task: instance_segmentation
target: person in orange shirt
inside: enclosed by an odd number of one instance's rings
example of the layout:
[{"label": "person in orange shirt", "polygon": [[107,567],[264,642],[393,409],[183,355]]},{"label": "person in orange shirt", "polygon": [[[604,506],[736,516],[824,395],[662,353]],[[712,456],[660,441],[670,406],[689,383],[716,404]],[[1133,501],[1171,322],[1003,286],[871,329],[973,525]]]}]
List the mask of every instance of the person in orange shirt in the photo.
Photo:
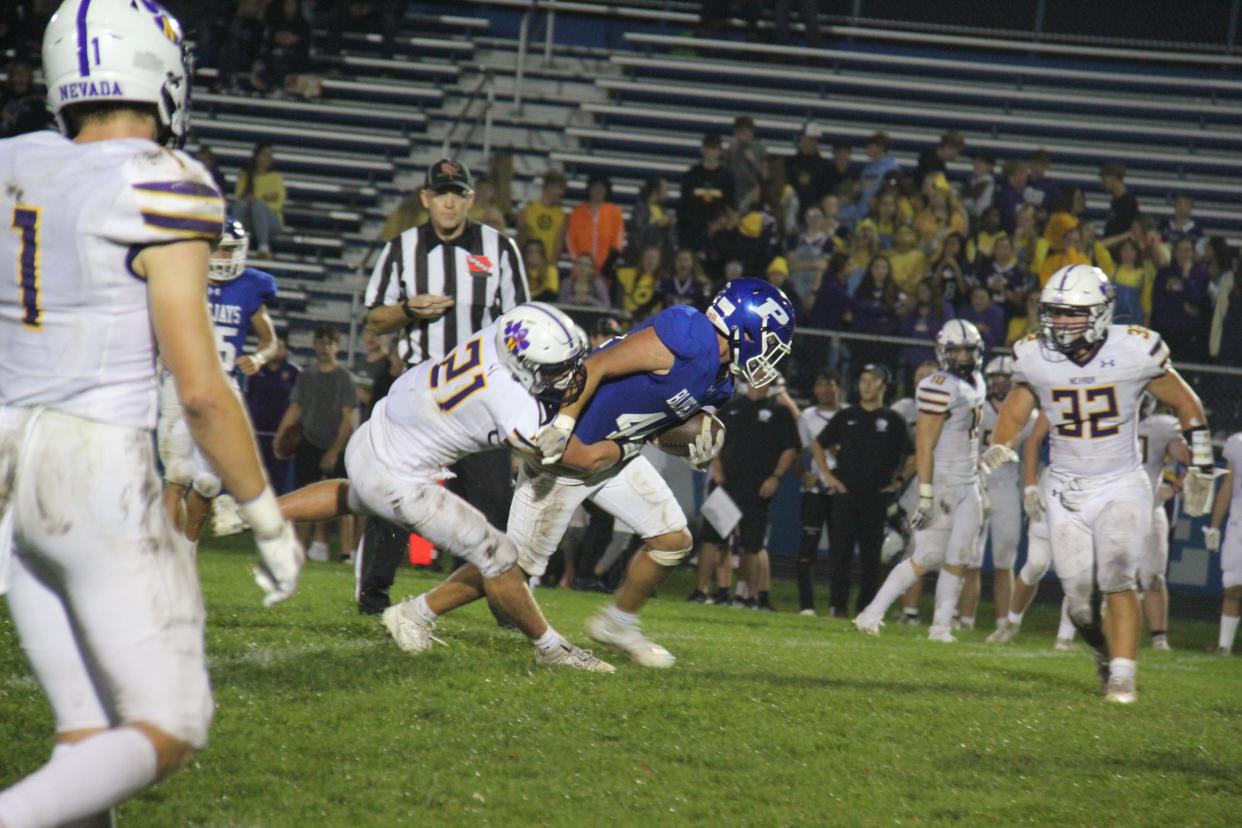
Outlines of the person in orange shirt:
[{"label": "person in orange shirt", "polygon": [[1082,245],[1080,231],[1076,226],[1064,232],[1063,239],[1063,249],[1050,253],[1045,258],[1039,269],[1039,284],[1041,288],[1046,285],[1053,274],[1063,267],[1078,264],[1091,264],[1090,259],[1081,249]]},{"label": "person in orange shirt", "polygon": [[610,267],[610,260],[621,252],[624,246],[624,219],[619,206],[609,200],[611,192],[610,180],[606,174],[596,172],[591,175],[588,182],[588,200],[577,205],[570,214],[566,241],[570,257],[576,260],[580,254],[590,254],[600,272],[607,272]]}]

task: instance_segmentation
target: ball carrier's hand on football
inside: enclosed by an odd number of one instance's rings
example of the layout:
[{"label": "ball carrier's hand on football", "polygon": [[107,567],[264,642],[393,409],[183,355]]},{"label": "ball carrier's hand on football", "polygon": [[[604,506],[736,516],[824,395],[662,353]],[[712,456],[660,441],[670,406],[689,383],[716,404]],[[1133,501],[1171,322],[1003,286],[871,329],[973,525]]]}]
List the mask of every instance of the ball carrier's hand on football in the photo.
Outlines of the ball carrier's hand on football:
[{"label": "ball carrier's hand on football", "polygon": [[723,446],[725,438],[725,426],[718,418],[706,412],[699,412],[683,422],[670,427],[651,438],[651,442],[666,453],[680,458],[697,471],[706,471]]},{"label": "ball carrier's hand on football", "polygon": [[585,378],[582,391],[574,402],[562,407],[556,418],[539,432],[537,440],[545,466],[557,463],[575,471],[594,472],[609,468],[622,459],[623,451],[619,442],[605,439],[589,445],[581,442],[572,432],[579,416],[594,395],[601,382],[608,379],[643,372],[665,373],[674,366],[675,356],[663,343],[653,328],[645,328],[622,339],[612,346],[590,356],[585,363]]}]

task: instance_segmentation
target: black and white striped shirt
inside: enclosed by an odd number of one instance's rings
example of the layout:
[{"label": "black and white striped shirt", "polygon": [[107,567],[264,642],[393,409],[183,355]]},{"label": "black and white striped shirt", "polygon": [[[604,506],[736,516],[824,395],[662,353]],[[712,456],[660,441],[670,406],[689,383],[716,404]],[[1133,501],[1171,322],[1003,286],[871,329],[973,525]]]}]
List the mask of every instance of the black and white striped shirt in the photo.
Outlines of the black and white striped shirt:
[{"label": "black and white striped shirt", "polygon": [[457,238],[446,242],[437,236],[429,223],[406,230],[384,247],[367,287],[365,301],[368,308],[401,304],[419,294],[447,295],[455,299],[455,305],[437,320],[413,320],[404,328],[405,337],[399,344],[399,353],[409,365],[443,358],[447,352],[505,312],[529,299],[529,287],[521,258],[514,240],[492,228],[467,220],[467,227]]}]

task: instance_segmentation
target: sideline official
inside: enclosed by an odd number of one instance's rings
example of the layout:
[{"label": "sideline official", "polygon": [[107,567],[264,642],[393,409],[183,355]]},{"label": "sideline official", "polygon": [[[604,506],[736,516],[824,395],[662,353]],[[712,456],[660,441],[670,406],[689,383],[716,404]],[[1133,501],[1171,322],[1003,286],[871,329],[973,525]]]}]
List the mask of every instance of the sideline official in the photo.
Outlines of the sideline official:
[{"label": "sideline official", "polygon": [[[859,611],[869,603],[878,589],[886,511],[909,471],[914,450],[904,420],[893,410],[884,406],[884,396],[892,377],[884,365],[869,364],[863,369],[858,382],[859,403],[837,413],[811,446],[817,468],[833,492],[830,537],[830,610],[833,617],[847,617],[853,555],[857,545],[861,564],[860,587],[856,605]],[[825,449],[835,455],[836,468],[829,469]]]},{"label": "sideline official", "polygon": [[[474,203],[473,181],[467,166],[453,159],[442,159],[429,167],[420,197],[431,218],[424,224],[404,231],[384,247],[366,290],[366,328],[377,334],[396,332],[400,337],[398,353],[410,367],[428,360],[436,361],[505,312],[529,299],[529,288],[521,256],[513,240],[490,227],[471,221],[467,216]],[[447,482],[448,488],[482,511],[496,528],[505,529],[512,493],[509,451],[499,450],[465,457],[450,469],[456,476]],[[385,542],[368,551],[366,542],[357,568],[359,610],[378,615],[389,605],[388,592],[404,549]]]}]

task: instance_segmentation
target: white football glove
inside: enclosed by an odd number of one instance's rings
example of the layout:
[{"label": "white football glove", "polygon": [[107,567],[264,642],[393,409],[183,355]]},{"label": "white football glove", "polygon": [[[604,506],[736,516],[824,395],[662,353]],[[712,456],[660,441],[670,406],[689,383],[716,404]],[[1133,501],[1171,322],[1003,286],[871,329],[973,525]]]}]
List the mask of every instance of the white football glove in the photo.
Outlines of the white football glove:
[{"label": "white football glove", "polygon": [[912,531],[920,531],[928,527],[933,522],[934,500],[934,489],[932,485],[920,483],[919,488],[919,496],[917,508],[907,521]]},{"label": "white football glove", "polygon": [[1045,505],[1038,485],[1029,485],[1024,488],[1023,493],[1023,503],[1024,509],[1030,521],[1035,522],[1042,520],[1045,512]]},{"label": "white football glove", "polygon": [[293,530],[292,523],[284,519],[272,491],[268,489],[252,500],[238,504],[238,510],[245,522],[253,527],[260,558],[259,565],[252,570],[256,583],[265,593],[263,606],[270,606],[288,599],[296,589],[300,573],[305,561],[305,553]]},{"label": "white football glove", "polygon": [[558,462],[565,450],[576,423],[574,419],[564,414],[557,414],[555,418],[538,432],[536,436],[536,443],[542,456],[542,462],[545,466]]},{"label": "white football glove", "polygon": [[1203,529],[1205,546],[1208,552],[1215,552],[1219,551],[1221,542],[1221,533],[1218,528],[1204,527]]},{"label": "white football glove", "polygon": [[1001,444],[997,444],[989,447],[979,458],[979,469],[985,475],[989,475],[1005,464],[1018,462],[1018,455],[1008,446]]},{"label": "white football glove", "polygon": [[688,446],[688,454],[685,460],[693,468],[700,471],[704,470],[719,453],[723,445],[725,437],[725,431],[721,431],[713,438],[711,417],[705,415],[702,419],[701,431]]},{"label": "white football glove", "polygon": [[1196,466],[1190,468],[1186,474],[1183,483],[1183,503],[1187,515],[1193,517],[1201,517],[1208,514],[1211,510],[1214,491],[1214,483],[1216,478],[1226,473],[1223,469],[1215,468],[1208,471]]}]

